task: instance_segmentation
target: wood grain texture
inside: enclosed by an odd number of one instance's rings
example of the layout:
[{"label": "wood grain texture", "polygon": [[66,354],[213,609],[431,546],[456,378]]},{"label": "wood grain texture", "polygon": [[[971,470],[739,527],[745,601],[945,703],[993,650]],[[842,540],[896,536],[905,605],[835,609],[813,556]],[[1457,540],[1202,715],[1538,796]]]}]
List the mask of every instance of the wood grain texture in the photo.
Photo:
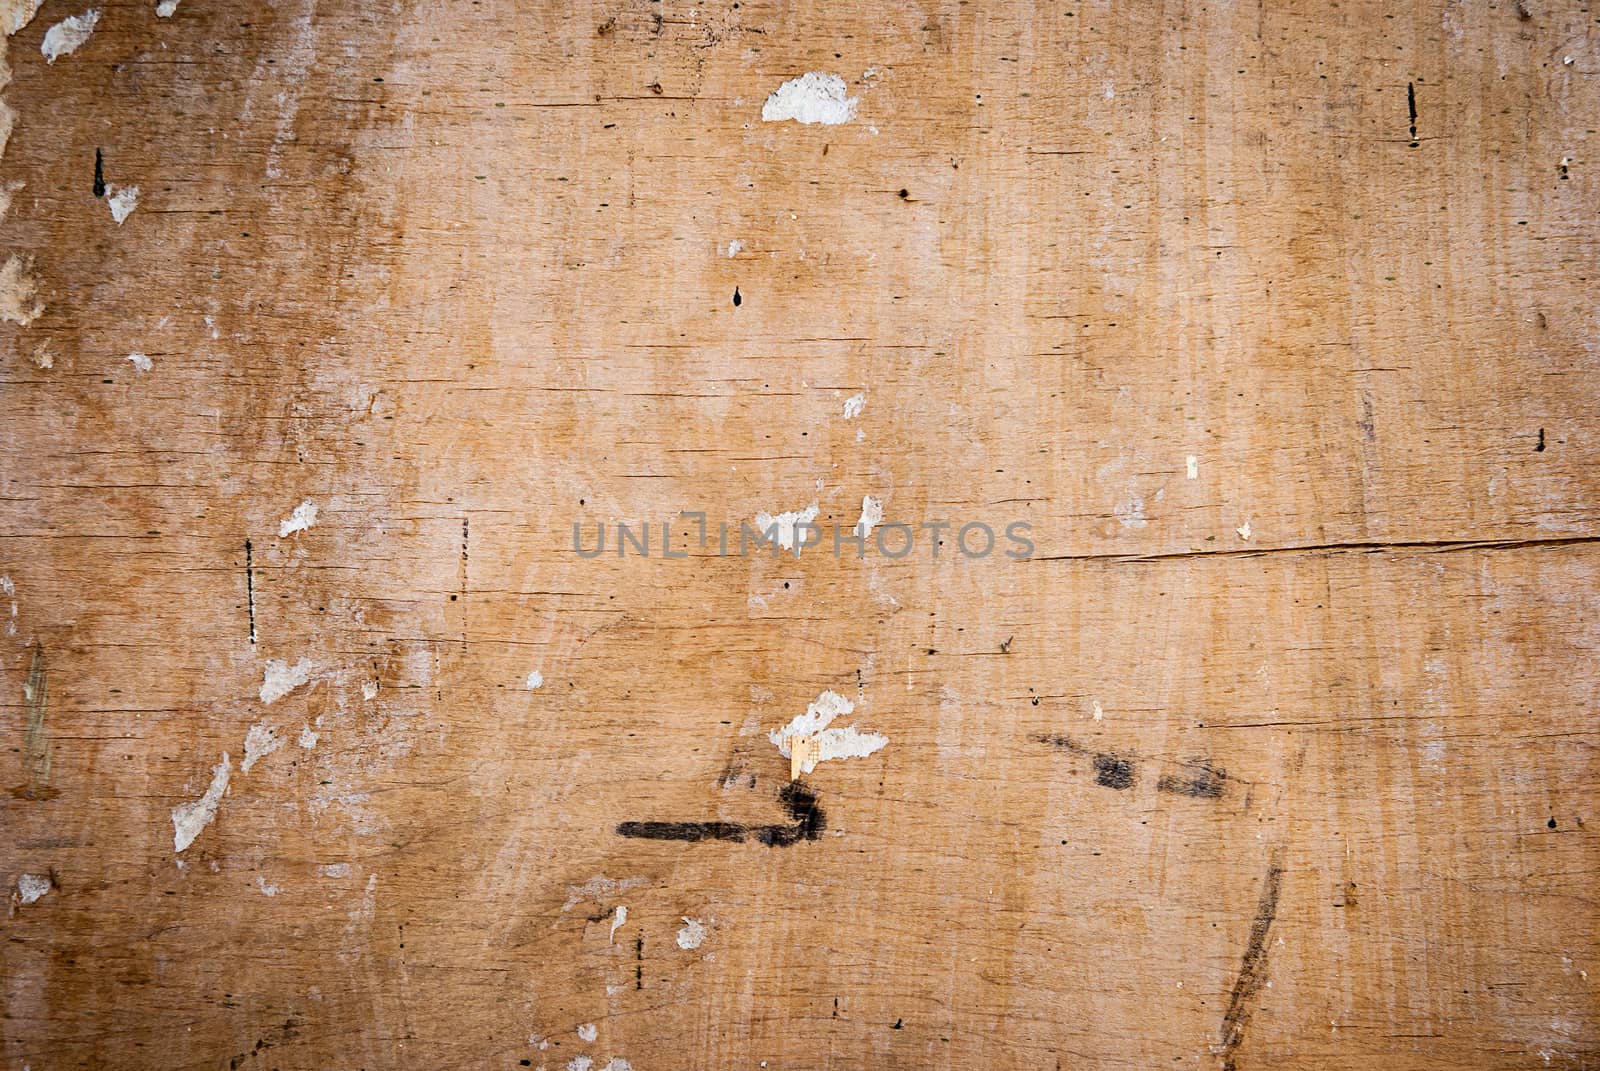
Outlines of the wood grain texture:
[{"label": "wood grain texture", "polygon": [[[108,5],[87,44],[47,65],[39,42],[71,9],[51,0],[9,41],[13,127],[0,180],[22,183],[0,228],[0,257],[31,256],[44,314],[0,332],[0,875],[10,900],[0,950],[0,1059],[13,1068],[1024,1068],[1578,1068],[1600,1064],[1595,648],[1600,645],[1600,266],[1600,19],[1587,3],[719,3],[208,3]],[[868,494],[891,522],[1030,523],[1032,558],[907,555],[722,556],[700,545],[686,510],[729,525],[817,503],[819,523],[853,525]],[[766,738],[830,689],[889,746],[809,774],[816,812],[780,798],[790,766]],[[838,127],[761,121],[766,95],[807,71],[842,75],[858,115]],[[799,830],[789,842],[621,836],[619,826],[656,821]],[[572,525],[653,525],[651,557],[575,554]],[[226,752],[232,775],[213,822],[175,853],[172,810],[201,799]],[[97,148],[106,182],[141,188],[140,207],[119,227],[93,188]],[[303,664],[307,681],[263,704],[268,661]],[[240,769],[252,725],[284,743]],[[302,501],[318,507],[310,528],[278,534]]]}]

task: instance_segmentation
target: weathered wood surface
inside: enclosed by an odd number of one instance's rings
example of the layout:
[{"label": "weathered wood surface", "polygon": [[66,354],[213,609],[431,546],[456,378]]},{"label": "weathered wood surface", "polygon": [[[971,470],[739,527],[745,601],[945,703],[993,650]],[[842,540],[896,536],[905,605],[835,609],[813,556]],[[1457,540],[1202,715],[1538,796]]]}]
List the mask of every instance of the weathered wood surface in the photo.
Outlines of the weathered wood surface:
[{"label": "weathered wood surface", "polygon": [[[40,41],[72,9],[52,0],[10,40],[12,130],[0,179],[23,182],[0,229],[0,257],[31,256],[43,313],[0,334],[0,615],[4,920],[0,1056],[10,1068],[622,1068],[1540,1068],[1600,1063],[1595,846],[1600,314],[1596,288],[1600,25],[1587,4],[812,4],[210,3],[108,5],[87,43],[47,65]],[[731,523],[818,503],[820,523],[854,524],[868,494],[891,522],[1031,522],[1035,557],[719,557],[699,548],[680,510]],[[889,746],[807,776],[827,828],[790,845],[620,837],[626,821],[784,825],[788,762],[766,738],[830,689]],[[842,74],[859,112],[843,126],[761,121],[767,94],[808,71]],[[668,521],[687,559],[578,557],[570,526]],[[200,799],[225,751],[233,769],[213,822],[176,853],[172,811]],[[107,183],[141,188],[140,206],[119,227],[92,188],[97,147]],[[309,680],[268,705],[259,697],[269,660],[308,661]],[[262,723],[285,743],[243,772],[247,730]],[[279,525],[308,500],[316,523],[282,538]]]}]

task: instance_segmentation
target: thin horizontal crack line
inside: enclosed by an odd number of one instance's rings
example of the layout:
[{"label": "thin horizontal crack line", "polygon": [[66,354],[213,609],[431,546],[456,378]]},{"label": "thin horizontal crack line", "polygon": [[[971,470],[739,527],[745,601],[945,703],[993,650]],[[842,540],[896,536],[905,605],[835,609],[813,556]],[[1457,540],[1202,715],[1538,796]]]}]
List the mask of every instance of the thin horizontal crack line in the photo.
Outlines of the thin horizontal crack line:
[{"label": "thin horizontal crack line", "polygon": [[1451,552],[1478,550],[1497,550],[1580,546],[1600,544],[1600,535],[1539,539],[1487,540],[1381,541],[1334,543],[1220,550],[1175,551],[1149,554],[1101,553],[1033,556],[1027,560],[1038,562],[1117,562],[1130,563],[1209,558],[1239,558],[1275,555],[1300,555],[1350,553],[1376,553],[1390,551]]}]

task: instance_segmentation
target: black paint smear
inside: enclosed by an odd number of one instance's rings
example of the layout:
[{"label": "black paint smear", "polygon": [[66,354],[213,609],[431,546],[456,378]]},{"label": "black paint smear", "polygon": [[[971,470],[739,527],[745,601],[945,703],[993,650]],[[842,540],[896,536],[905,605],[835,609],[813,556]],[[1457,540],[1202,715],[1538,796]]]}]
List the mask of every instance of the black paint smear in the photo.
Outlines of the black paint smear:
[{"label": "black paint smear", "polygon": [[1221,1034],[1222,1064],[1224,1071],[1235,1071],[1236,1064],[1232,1056],[1241,1042],[1252,1013],[1251,1002],[1265,981],[1268,947],[1267,940],[1271,925],[1275,918],[1283,873],[1282,859],[1280,850],[1274,852],[1262,884],[1254,920],[1242,959],[1239,974],[1231,994],[1228,1008],[1223,1017]]},{"label": "black paint smear", "polygon": [[1158,780],[1157,787],[1159,791],[1200,799],[1212,799],[1219,798],[1224,794],[1225,771],[1203,762],[1197,762],[1191,765],[1196,772],[1191,777],[1163,776]]},{"label": "black paint smear", "polygon": [[738,823],[720,822],[691,822],[633,821],[620,823],[616,828],[617,835],[631,838],[686,841],[721,840],[740,843],[752,838],[767,846],[788,846],[803,840],[818,840],[826,827],[826,814],[818,805],[815,793],[801,781],[794,781],[785,786],[778,797],[795,821],[793,825],[764,825],[749,827]]},{"label": "black paint smear", "polygon": [[249,618],[249,639],[251,644],[255,645],[257,641],[253,589],[253,550],[251,541],[247,539],[245,543],[246,558],[247,602]]},{"label": "black paint smear", "polygon": [[636,990],[643,990],[642,977],[642,962],[644,942],[644,937],[642,932],[636,937]]},{"label": "black paint smear", "polygon": [[1535,452],[1542,452],[1546,449],[1545,434],[1545,429],[1540,428],[1538,432],[1538,440],[1535,448]]},{"label": "black paint smear", "polygon": [[1408,83],[1408,104],[1410,127],[1411,147],[1417,147],[1419,143],[1417,137],[1417,110],[1414,83]]},{"label": "black paint smear", "polygon": [[97,147],[95,157],[95,163],[93,187],[93,193],[96,198],[103,198],[106,192],[106,184],[104,180],[102,150]]},{"label": "black paint smear", "polygon": [[1132,787],[1134,777],[1133,763],[1110,754],[1096,754],[1093,759],[1096,775],[1096,783],[1105,787],[1122,790]]},{"label": "black paint smear", "polygon": [[735,307],[739,307],[742,303],[742,297],[738,288],[737,285],[732,299],[732,303]]}]

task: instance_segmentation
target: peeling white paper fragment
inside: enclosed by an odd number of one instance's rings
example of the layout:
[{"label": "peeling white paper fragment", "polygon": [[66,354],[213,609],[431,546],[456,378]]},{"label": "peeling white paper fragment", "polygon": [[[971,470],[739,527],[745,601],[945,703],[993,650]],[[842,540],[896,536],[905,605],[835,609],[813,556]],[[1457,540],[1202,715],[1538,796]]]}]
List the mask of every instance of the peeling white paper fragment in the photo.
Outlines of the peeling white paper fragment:
[{"label": "peeling white paper fragment", "polygon": [[786,512],[774,515],[761,511],[755,515],[755,526],[764,536],[769,529],[776,525],[775,539],[782,549],[791,550],[795,548],[797,527],[811,524],[818,514],[818,506],[814,503],[802,510]]},{"label": "peeling white paper fragment", "polygon": [[1252,531],[1250,523],[1247,519],[1243,524],[1236,529],[1238,536],[1243,540],[1248,541],[1251,539]]},{"label": "peeling white paper fragment", "polygon": [[174,830],[174,841],[175,851],[181,853],[192,843],[202,830],[214,821],[221,798],[227,790],[232,770],[232,764],[228,753],[223,752],[221,763],[213,768],[213,777],[207,789],[200,799],[175,807],[171,813]]},{"label": "peeling white paper fragment", "polygon": [[80,15],[66,18],[49,29],[42,40],[41,51],[48,63],[53,64],[57,58],[74,52],[88,40],[94,31],[100,16],[99,9],[91,9]]},{"label": "peeling white paper fragment", "polygon": [[706,927],[700,921],[687,917],[682,917],[685,926],[678,931],[676,938],[677,946],[684,950],[692,950],[698,948],[706,936]]},{"label": "peeling white paper fragment", "polygon": [[586,1043],[593,1043],[597,1037],[597,1026],[592,1023],[587,1023],[579,1026],[576,1031],[579,1037]]},{"label": "peeling white paper fragment", "polygon": [[285,741],[276,735],[275,731],[264,723],[257,723],[249,729],[245,742],[245,753],[239,767],[241,773],[248,773],[255,763],[260,759],[282,747]]},{"label": "peeling white paper fragment", "polygon": [[767,98],[762,110],[762,120],[768,122],[791,120],[804,124],[837,125],[847,123],[856,117],[857,98],[847,98],[846,82],[839,75],[816,72],[808,72],[800,77],[785,82]]},{"label": "peeling white paper fragment", "polygon": [[1191,480],[1197,479],[1198,475],[1198,458],[1194,455],[1189,455],[1186,459],[1186,477]]},{"label": "peeling white paper fragment", "polygon": [[21,874],[17,880],[17,892],[20,903],[25,905],[36,902],[48,893],[51,888],[51,881],[46,877],[30,874]]},{"label": "peeling white paper fragment", "polygon": [[110,183],[107,187],[107,203],[114,221],[120,226],[138,206],[140,192],[138,186],[120,187]]},{"label": "peeling white paper fragment", "polygon": [[127,360],[131,362],[138,371],[143,372],[147,372],[151,370],[153,366],[152,360],[146,355],[142,353],[132,353],[127,356]]},{"label": "peeling white paper fragment", "polygon": [[[0,317],[24,327],[28,326],[44,312],[44,302],[37,297],[38,281],[32,272],[32,260],[13,253],[0,268]],[[0,148],[4,139],[0,137]]]},{"label": "peeling white paper fragment", "polygon": [[808,758],[801,767],[803,773],[811,773],[819,762],[842,758],[865,757],[885,747],[889,741],[885,735],[871,732],[862,732],[853,727],[827,728],[835,718],[854,711],[854,703],[831,690],[825,690],[809,706],[804,714],[796,716],[788,725],[769,734],[769,739],[786,759],[791,755],[789,738],[817,736],[816,758]]},{"label": "peeling white paper fragment", "polygon": [[279,530],[279,538],[285,538],[294,533],[306,530],[315,524],[318,513],[318,507],[308,499],[296,507],[288,518],[281,522]]},{"label": "peeling white paper fragment", "polygon": [[872,529],[883,522],[883,513],[881,500],[870,495],[863,497],[860,517],[854,529],[856,537],[865,540],[871,536]]},{"label": "peeling white paper fragment", "polygon": [[156,6],[156,13],[158,17],[164,18],[168,18],[174,15],[179,5],[179,0],[160,0]]},{"label": "peeling white paper fragment", "polygon": [[[626,923],[628,915],[628,910],[625,906],[619,905],[615,909],[614,917],[609,930],[608,940],[614,940],[614,936],[617,929]],[[592,1037],[586,1040],[593,1040]]]},{"label": "peeling white paper fragment", "polygon": [[544,680],[542,673],[538,670],[534,670],[528,674],[525,682],[526,686],[530,690],[536,690],[542,687]]},{"label": "peeling white paper fragment", "polygon": [[262,703],[269,705],[288,694],[296,688],[308,682],[314,667],[309,659],[303,658],[292,667],[282,660],[269,660],[266,664],[259,696]]},{"label": "peeling white paper fragment", "polygon": [[843,408],[843,416],[845,420],[849,420],[859,415],[864,409],[866,402],[866,392],[859,392],[846,399]]},{"label": "peeling white paper fragment", "polygon": [[745,248],[745,243],[741,240],[734,239],[728,243],[726,256],[732,260],[741,251]]}]

